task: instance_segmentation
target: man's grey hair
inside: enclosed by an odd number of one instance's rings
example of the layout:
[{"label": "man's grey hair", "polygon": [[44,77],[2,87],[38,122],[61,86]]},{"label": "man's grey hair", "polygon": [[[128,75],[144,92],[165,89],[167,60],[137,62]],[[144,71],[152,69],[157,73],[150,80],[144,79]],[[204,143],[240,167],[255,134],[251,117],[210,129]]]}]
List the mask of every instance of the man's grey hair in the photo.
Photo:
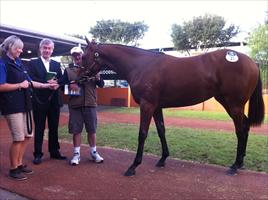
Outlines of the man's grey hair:
[{"label": "man's grey hair", "polygon": [[42,47],[44,45],[48,45],[52,44],[52,45],[54,49],[54,43],[51,39],[45,38],[43,39],[42,39],[39,45],[39,47]]}]

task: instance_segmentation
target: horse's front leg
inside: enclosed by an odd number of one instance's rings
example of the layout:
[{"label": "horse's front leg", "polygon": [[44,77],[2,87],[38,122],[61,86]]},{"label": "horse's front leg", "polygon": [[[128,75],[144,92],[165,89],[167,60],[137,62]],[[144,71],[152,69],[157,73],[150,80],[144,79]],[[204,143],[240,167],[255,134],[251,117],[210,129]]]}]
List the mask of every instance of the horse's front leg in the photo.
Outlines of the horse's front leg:
[{"label": "horse's front leg", "polygon": [[141,164],[142,160],[143,153],[145,140],[146,140],[149,128],[150,123],[154,112],[154,106],[148,103],[142,103],[144,104],[140,104],[140,124],[138,142],[138,147],[135,159],[133,163],[124,174],[126,176],[131,176],[135,175],[135,170],[137,166]]},{"label": "horse's front leg", "polygon": [[169,155],[168,145],[167,144],[165,134],[165,127],[164,122],[162,109],[161,108],[157,108],[153,116],[154,118],[155,124],[157,129],[158,135],[160,139],[162,148],[162,156],[158,162],[157,162],[156,166],[159,167],[164,167],[165,165],[165,161],[166,159]]}]

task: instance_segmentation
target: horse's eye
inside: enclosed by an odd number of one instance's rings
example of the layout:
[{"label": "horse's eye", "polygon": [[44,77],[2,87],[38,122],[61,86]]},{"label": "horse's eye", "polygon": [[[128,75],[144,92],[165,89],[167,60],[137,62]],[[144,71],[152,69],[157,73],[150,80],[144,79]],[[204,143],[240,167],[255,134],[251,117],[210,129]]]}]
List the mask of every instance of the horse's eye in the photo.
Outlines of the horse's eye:
[{"label": "horse's eye", "polygon": [[97,52],[96,51],[94,55],[96,56],[94,57],[99,57],[99,53]]}]

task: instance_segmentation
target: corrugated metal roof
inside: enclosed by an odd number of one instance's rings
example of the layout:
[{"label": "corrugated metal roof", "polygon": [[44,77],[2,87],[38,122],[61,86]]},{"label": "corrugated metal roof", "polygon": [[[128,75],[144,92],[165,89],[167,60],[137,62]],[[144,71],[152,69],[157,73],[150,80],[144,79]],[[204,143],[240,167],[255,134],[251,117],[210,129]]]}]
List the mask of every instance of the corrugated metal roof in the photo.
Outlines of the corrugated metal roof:
[{"label": "corrugated metal roof", "polygon": [[52,40],[55,44],[53,55],[53,56],[68,55],[72,47],[79,44],[83,47],[87,46],[86,45],[86,41],[81,39],[65,35],[54,35],[40,32],[22,28],[9,25],[1,24],[0,29],[0,43],[2,43],[3,42],[5,38],[9,37],[11,35],[15,35],[21,38],[21,39],[24,43],[24,51],[21,55],[21,58],[28,58],[37,57],[38,55],[39,50],[39,45],[40,41],[44,38],[48,38]]}]

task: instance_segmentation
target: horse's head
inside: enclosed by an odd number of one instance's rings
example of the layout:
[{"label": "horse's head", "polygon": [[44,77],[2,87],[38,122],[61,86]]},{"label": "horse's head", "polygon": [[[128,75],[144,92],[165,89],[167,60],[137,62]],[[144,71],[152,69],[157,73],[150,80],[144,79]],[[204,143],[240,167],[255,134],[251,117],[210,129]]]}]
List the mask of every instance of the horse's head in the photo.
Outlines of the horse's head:
[{"label": "horse's head", "polygon": [[101,65],[99,62],[99,54],[97,50],[98,45],[94,40],[90,42],[86,37],[87,46],[85,52],[82,57],[82,65],[86,74],[89,76],[93,76],[97,74],[100,70],[101,69]]}]

